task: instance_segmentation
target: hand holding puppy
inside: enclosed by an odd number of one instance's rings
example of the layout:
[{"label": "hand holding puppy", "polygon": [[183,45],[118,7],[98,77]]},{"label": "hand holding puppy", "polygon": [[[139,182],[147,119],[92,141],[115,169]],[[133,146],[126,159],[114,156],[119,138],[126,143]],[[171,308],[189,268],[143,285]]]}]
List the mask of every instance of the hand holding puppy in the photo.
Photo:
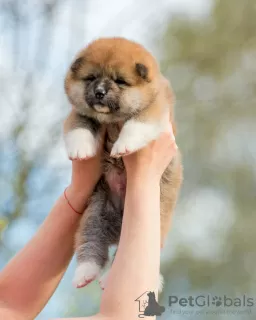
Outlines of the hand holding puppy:
[{"label": "hand holding puppy", "polygon": [[127,174],[127,179],[140,179],[140,180],[145,178],[150,181],[155,180],[159,183],[163,173],[176,153],[177,147],[173,133],[172,127],[170,124],[170,131],[165,132],[161,134],[158,138],[142,149],[123,158]]}]

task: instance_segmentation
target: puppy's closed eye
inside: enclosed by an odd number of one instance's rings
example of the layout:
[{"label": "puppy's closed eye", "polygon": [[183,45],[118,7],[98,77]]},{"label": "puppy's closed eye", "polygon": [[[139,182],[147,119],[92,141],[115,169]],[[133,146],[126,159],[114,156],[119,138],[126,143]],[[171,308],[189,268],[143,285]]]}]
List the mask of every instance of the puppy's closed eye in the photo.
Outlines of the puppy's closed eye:
[{"label": "puppy's closed eye", "polygon": [[129,86],[130,85],[127,81],[120,77],[121,78],[117,78],[115,81],[116,84],[121,85],[123,85],[126,86],[124,85]]},{"label": "puppy's closed eye", "polygon": [[91,74],[83,78],[82,79],[82,80],[92,82],[90,81],[94,81],[96,78],[97,77],[92,74]]}]

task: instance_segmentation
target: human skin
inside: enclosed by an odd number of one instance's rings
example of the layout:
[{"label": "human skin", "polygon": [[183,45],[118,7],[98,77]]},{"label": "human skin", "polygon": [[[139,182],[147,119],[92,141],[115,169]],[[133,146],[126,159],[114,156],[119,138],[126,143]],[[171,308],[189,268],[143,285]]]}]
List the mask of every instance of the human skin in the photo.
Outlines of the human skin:
[{"label": "human skin", "polygon": [[[146,290],[156,291],[159,273],[160,253],[160,177],[175,153],[176,147],[172,133],[163,133],[160,138],[138,152],[124,157],[124,161],[127,173],[127,185],[123,223],[118,252],[110,272],[107,285],[102,297],[100,313],[92,317],[79,319],[101,320],[106,319],[137,319],[138,315],[137,303],[133,301]],[[0,318],[8,320],[25,320],[34,319],[43,308],[54,292],[63,276],[74,253],[74,236],[82,216],[75,212],[67,203],[63,194],[57,201],[53,208],[35,235],[29,242],[7,265],[0,274]],[[101,152],[96,157],[83,161],[72,161],[72,181],[67,190],[67,197],[76,211],[83,212],[87,201],[91,194],[101,174],[100,158]]]}]

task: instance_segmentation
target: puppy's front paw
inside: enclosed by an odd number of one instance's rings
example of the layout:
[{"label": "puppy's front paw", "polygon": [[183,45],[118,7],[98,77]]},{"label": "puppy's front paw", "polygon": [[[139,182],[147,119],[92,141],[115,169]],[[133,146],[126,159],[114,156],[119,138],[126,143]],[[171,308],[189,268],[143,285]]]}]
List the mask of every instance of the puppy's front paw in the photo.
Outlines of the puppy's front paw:
[{"label": "puppy's front paw", "polygon": [[77,128],[69,132],[65,135],[65,142],[68,155],[71,160],[80,160],[92,157],[96,154],[98,145],[98,142],[95,136],[94,137],[90,130],[81,128]]},{"label": "puppy's front paw", "polygon": [[138,121],[130,120],[124,126],[121,131],[118,139],[115,143],[112,149],[111,154],[112,157],[119,157],[124,156],[137,151],[145,146],[159,135],[161,131],[159,126],[155,124],[151,124],[139,122]]},{"label": "puppy's front paw", "polygon": [[75,273],[73,281],[73,285],[77,288],[81,288],[85,286],[94,280],[98,277],[101,270],[101,267],[94,262],[92,261],[87,261],[89,262],[84,262],[78,265],[75,271]]},{"label": "puppy's front paw", "polygon": [[132,152],[134,148],[128,138],[126,142],[125,140],[127,139],[121,139],[119,138],[115,143],[111,151],[111,157],[113,157],[118,158],[129,154],[132,153]]}]

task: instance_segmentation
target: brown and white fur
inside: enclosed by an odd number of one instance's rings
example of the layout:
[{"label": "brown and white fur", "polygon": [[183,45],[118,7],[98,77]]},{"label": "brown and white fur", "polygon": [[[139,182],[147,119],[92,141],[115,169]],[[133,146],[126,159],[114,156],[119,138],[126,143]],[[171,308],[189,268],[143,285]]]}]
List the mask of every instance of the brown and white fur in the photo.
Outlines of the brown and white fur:
[{"label": "brown and white fur", "polygon": [[[113,244],[118,244],[122,222],[126,181],[126,175],[124,166],[121,156],[134,152],[142,148],[168,128],[170,121],[175,129],[173,110],[174,99],[169,82],[161,75],[157,62],[153,57],[143,46],[123,38],[102,38],[93,42],[78,54],[66,76],[65,89],[73,108],[64,125],[65,142],[68,154],[71,159],[85,159],[95,155],[99,144],[102,126],[106,126],[106,136],[104,142],[103,174],[94,191],[80,225],[75,242],[78,264],[73,282],[76,287],[81,287],[98,278],[108,259],[108,247]],[[161,246],[163,246],[170,224],[171,218],[177,199],[182,179],[182,170],[181,159],[179,151],[165,171],[161,180]],[[120,123],[122,127],[120,132]]]}]

